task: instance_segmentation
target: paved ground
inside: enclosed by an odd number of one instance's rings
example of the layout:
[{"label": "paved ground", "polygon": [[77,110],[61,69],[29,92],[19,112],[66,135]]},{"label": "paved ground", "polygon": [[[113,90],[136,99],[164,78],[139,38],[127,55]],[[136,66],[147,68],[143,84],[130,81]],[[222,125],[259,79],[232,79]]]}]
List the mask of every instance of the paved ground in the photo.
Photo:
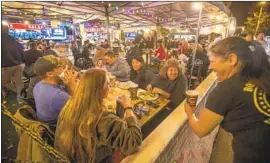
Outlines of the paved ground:
[{"label": "paved ground", "polygon": [[[3,114],[1,114],[1,149],[2,153],[1,154],[1,158],[2,162],[14,162],[12,161],[7,161],[7,158],[10,158],[15,159],[17,154],[18,135],[17,134],[13,125],[12,124],[11,120],[8,118]],[[16,100],[16,93],[11,91],[5,90],[4,90],[7,94],[6,99],[5,99],[7,102],[7,106],[10,112],[14,114],[21,105],[18,104]],[[3,102],[3,97],[2,100]]]}]

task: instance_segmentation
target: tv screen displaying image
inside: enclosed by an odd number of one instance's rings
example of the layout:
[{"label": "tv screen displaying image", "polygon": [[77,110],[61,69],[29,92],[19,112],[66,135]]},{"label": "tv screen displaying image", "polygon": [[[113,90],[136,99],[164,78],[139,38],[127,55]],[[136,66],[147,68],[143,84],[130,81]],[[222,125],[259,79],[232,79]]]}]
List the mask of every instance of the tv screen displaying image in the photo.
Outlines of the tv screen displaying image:
[{"label": "tv screen displaying image", "polygon": [[133,32],[126,32],[125,34],[125,38],[128,39],[135,39],[137,35],[137,33]]}]

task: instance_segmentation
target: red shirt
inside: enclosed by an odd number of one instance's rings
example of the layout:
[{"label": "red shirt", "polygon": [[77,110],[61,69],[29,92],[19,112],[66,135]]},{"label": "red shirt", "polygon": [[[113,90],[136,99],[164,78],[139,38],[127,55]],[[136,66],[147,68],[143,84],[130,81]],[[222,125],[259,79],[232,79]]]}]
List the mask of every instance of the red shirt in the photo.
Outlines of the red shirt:
[{"label": "red shirt", "polygon": [[163,60],[165,57],[165,53],[162,47],[159,47],[157,51],[157,55],[158,53],[161,54],[157,57],[161,60]]}]

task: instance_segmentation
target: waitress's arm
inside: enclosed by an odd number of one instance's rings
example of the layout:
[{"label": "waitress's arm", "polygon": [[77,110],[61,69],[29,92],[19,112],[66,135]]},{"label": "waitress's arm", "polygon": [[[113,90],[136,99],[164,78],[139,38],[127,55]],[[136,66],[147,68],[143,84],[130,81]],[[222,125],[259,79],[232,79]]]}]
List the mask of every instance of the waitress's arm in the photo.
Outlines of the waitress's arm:
[{"label": "waitress's arm", "polygon": [[208,135],[209,134],[223,121],[224,117],[218,114],[213,112],[210,110],[206,108],[200,113],[199,119],[197,119],[194,113],[194,108],[191,108],[186,102],[185,105],[185,110],[187,114],[188,118],[188,121],[193,131],[197,136],[201,138]]}]

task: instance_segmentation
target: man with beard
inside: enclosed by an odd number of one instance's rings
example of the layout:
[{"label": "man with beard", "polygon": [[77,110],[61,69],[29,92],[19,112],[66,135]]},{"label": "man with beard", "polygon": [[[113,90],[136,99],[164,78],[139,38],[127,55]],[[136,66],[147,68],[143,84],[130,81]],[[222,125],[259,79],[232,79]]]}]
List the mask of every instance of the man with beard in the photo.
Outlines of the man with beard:
[{"label": "man with beard", "polygon": [[[64,66],[65,64],[58,58],[52,55],[46,55],[48,56],[41,57],[36,61],[34,70],[37,75],[41,78],[41,81],[36,84],[33,91],[34,98],[36,106],[37,116],[38,120],[52,125],[55,125],[57,122],[58,115],[65,104],[72,94],[77,83],[75,82],[77,74],[76,72],[68,71]],[[63,82],[67,87],[68,90],[66,91],[60,86],[61,78],[63,78]]]}]

